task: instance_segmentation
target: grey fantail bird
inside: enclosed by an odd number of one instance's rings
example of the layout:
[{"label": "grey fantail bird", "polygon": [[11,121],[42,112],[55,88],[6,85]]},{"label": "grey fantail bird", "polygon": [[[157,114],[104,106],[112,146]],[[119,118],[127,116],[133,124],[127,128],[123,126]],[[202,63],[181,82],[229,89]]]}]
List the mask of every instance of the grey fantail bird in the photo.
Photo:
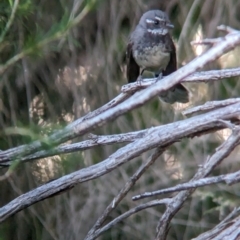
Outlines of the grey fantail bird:
[{"label": "grey fantail bird", "polygon": [[[168,30],[174,27],[171,23],[166,13],[162,11],[158,10],[152,10],[144,13],[135,29],[130,36],[129,42],[127,48],[127,78],[129,83],[141,79],[144,70],[150,71],[155,73],[156,78],[160,74],[164,76],[168,75],[177,70],[176,54],[176,50],[173,42]],[[167,91],[161,93],[159,96],[165,102],[173,104],[173,103],[178,102],[185,103],[189,101],[189,94],[186,88],[182,84],[178,84],[173,87]]]}]

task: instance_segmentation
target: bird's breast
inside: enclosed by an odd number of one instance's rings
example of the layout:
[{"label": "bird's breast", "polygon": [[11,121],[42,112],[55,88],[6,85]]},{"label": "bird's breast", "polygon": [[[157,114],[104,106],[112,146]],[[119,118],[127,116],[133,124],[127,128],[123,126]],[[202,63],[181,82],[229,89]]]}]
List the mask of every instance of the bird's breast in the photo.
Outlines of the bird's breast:
[{"label": "bird's breast", "polygon": [[160,70],[165,70],[169,62],[170,58],[170,53],[165,51],[161,45],[157,45],[155,46],[141,47],[137,48],[133,51],[133,55],[135,60],[139,66],[146,69],[152,71],[150,70],[155,71],[155,69]]}]

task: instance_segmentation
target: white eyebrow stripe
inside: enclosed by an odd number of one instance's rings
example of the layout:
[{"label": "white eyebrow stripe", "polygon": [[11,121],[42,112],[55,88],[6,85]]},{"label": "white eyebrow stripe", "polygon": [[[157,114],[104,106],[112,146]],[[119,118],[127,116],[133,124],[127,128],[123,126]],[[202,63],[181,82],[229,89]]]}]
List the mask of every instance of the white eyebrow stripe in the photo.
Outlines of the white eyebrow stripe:
[{"label": "white eyebrow stripe", "polygon": [[155,19],[159,21],[166,21],[162,18],[158,18],[160,17],[155,16]]},{"label": "white eyebrow stripe", "polygon": [[149,23],[154,23],[155,21],[151,19],[146,19],[146,22]]}]

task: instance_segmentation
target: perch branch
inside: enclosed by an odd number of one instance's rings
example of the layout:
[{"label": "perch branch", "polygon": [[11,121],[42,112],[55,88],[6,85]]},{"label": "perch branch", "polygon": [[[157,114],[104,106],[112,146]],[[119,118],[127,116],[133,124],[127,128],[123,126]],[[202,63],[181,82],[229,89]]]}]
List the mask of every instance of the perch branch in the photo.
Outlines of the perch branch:
[{"label": "perch branch", "polygon": [[[182,80],[181,82],[207,82],[216,81],[224,79],[233,77],[240,76],[240,68],[231,68],[233,69],[214,70],[199,72],[194,73],[187,77]],[[156,83],[157,79],[158,78],[146,78],[139,82],[139,81],[125,85],[122,86],[121,91],[124,93],[129,93],[134,92],[140,89],[144,89]]]},{"label": "perch branch", "polygon": [[[152,98],[158,95],[162,92],[167,90],[183,80],[185,78],[196,71],[204,66],[208,63],[215,60],[225,53],[233,49],[240,44],[240,35],[238,31],[232,30],[229,34],[225,36],[224,41],[217,44],[210,49],[206,52],[183,67],[146,89],[140,91],[131,96],[123,102],[107,110],[96,116],[92,117],[86,121],[78,120],[68,126],[62,130],[55,133],[48,137],[44,141],[45,147],[47,142],[51,146],[55,146],[75,137],[83,135],[92,130],[104,124],[108,121],[115,119],[119,116],[135,108],[139,107],[143,105]],[[7,161],[11,159],[15,160],[38,151],[42,150],[43,146],[43,142],[39,141],[34,141],[33,143],[26,145],[21,146],[18,148],[12,149],[9,153],[9,158],[5,157],[4,153],[0,152],[0,163]],[[226,27],[221,28],[230,30]]]}]

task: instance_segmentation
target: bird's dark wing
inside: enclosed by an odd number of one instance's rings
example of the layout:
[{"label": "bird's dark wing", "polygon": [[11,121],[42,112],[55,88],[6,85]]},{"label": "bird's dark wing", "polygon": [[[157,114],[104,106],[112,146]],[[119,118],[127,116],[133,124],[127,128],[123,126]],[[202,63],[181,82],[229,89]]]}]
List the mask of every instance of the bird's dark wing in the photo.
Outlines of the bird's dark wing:
[{"label": "bird's dark wing", "polygon": [[[165,70],[165,71],[162,72],[163,76],[166,76],[172,73],[177,70],[176,54],[176,50],[174,45],[173,44],[174,49],[175,50],[170,53],[170,60]],[[187,92],[186,88],[181,84],[178,84],[174,87],[176,87],[180,90]]]},{"label": "bird's dark wing", "polygon": [[[168,91],[164,93],[160,94],[160,98],[164,100],[164,101],[172,104],[172,103],[176,102],[187,103],[189,100],[189,94],[187,89],[181,84],[177,84],[177,85],[173,87]],[[171,47],[172,51],[170,53],[170,60],[166,68],[162,73],[163,76],[166,76],[172,73],[177,70],[176,51],[176,49],[173,42],[171,40]]]},{"label": "bird's dark wing", "polygon": [[134,82],[136,81],[140,73],[140,68],[137,64],[133,56],[132,49],[133,43],[131,42],[129,42],[127,46],[126,58],[127,62],[127,79],[129,83]]},{"label": "bird's dark wing", "polygon": [[168,64],[165,70],[162,72],[163,76],[166,76],[172,73],[177,70],[176,52],[176,48],[175,48],[174,44],[170,38],[171,41],[170,46],[171,46],[170,59]]}]

